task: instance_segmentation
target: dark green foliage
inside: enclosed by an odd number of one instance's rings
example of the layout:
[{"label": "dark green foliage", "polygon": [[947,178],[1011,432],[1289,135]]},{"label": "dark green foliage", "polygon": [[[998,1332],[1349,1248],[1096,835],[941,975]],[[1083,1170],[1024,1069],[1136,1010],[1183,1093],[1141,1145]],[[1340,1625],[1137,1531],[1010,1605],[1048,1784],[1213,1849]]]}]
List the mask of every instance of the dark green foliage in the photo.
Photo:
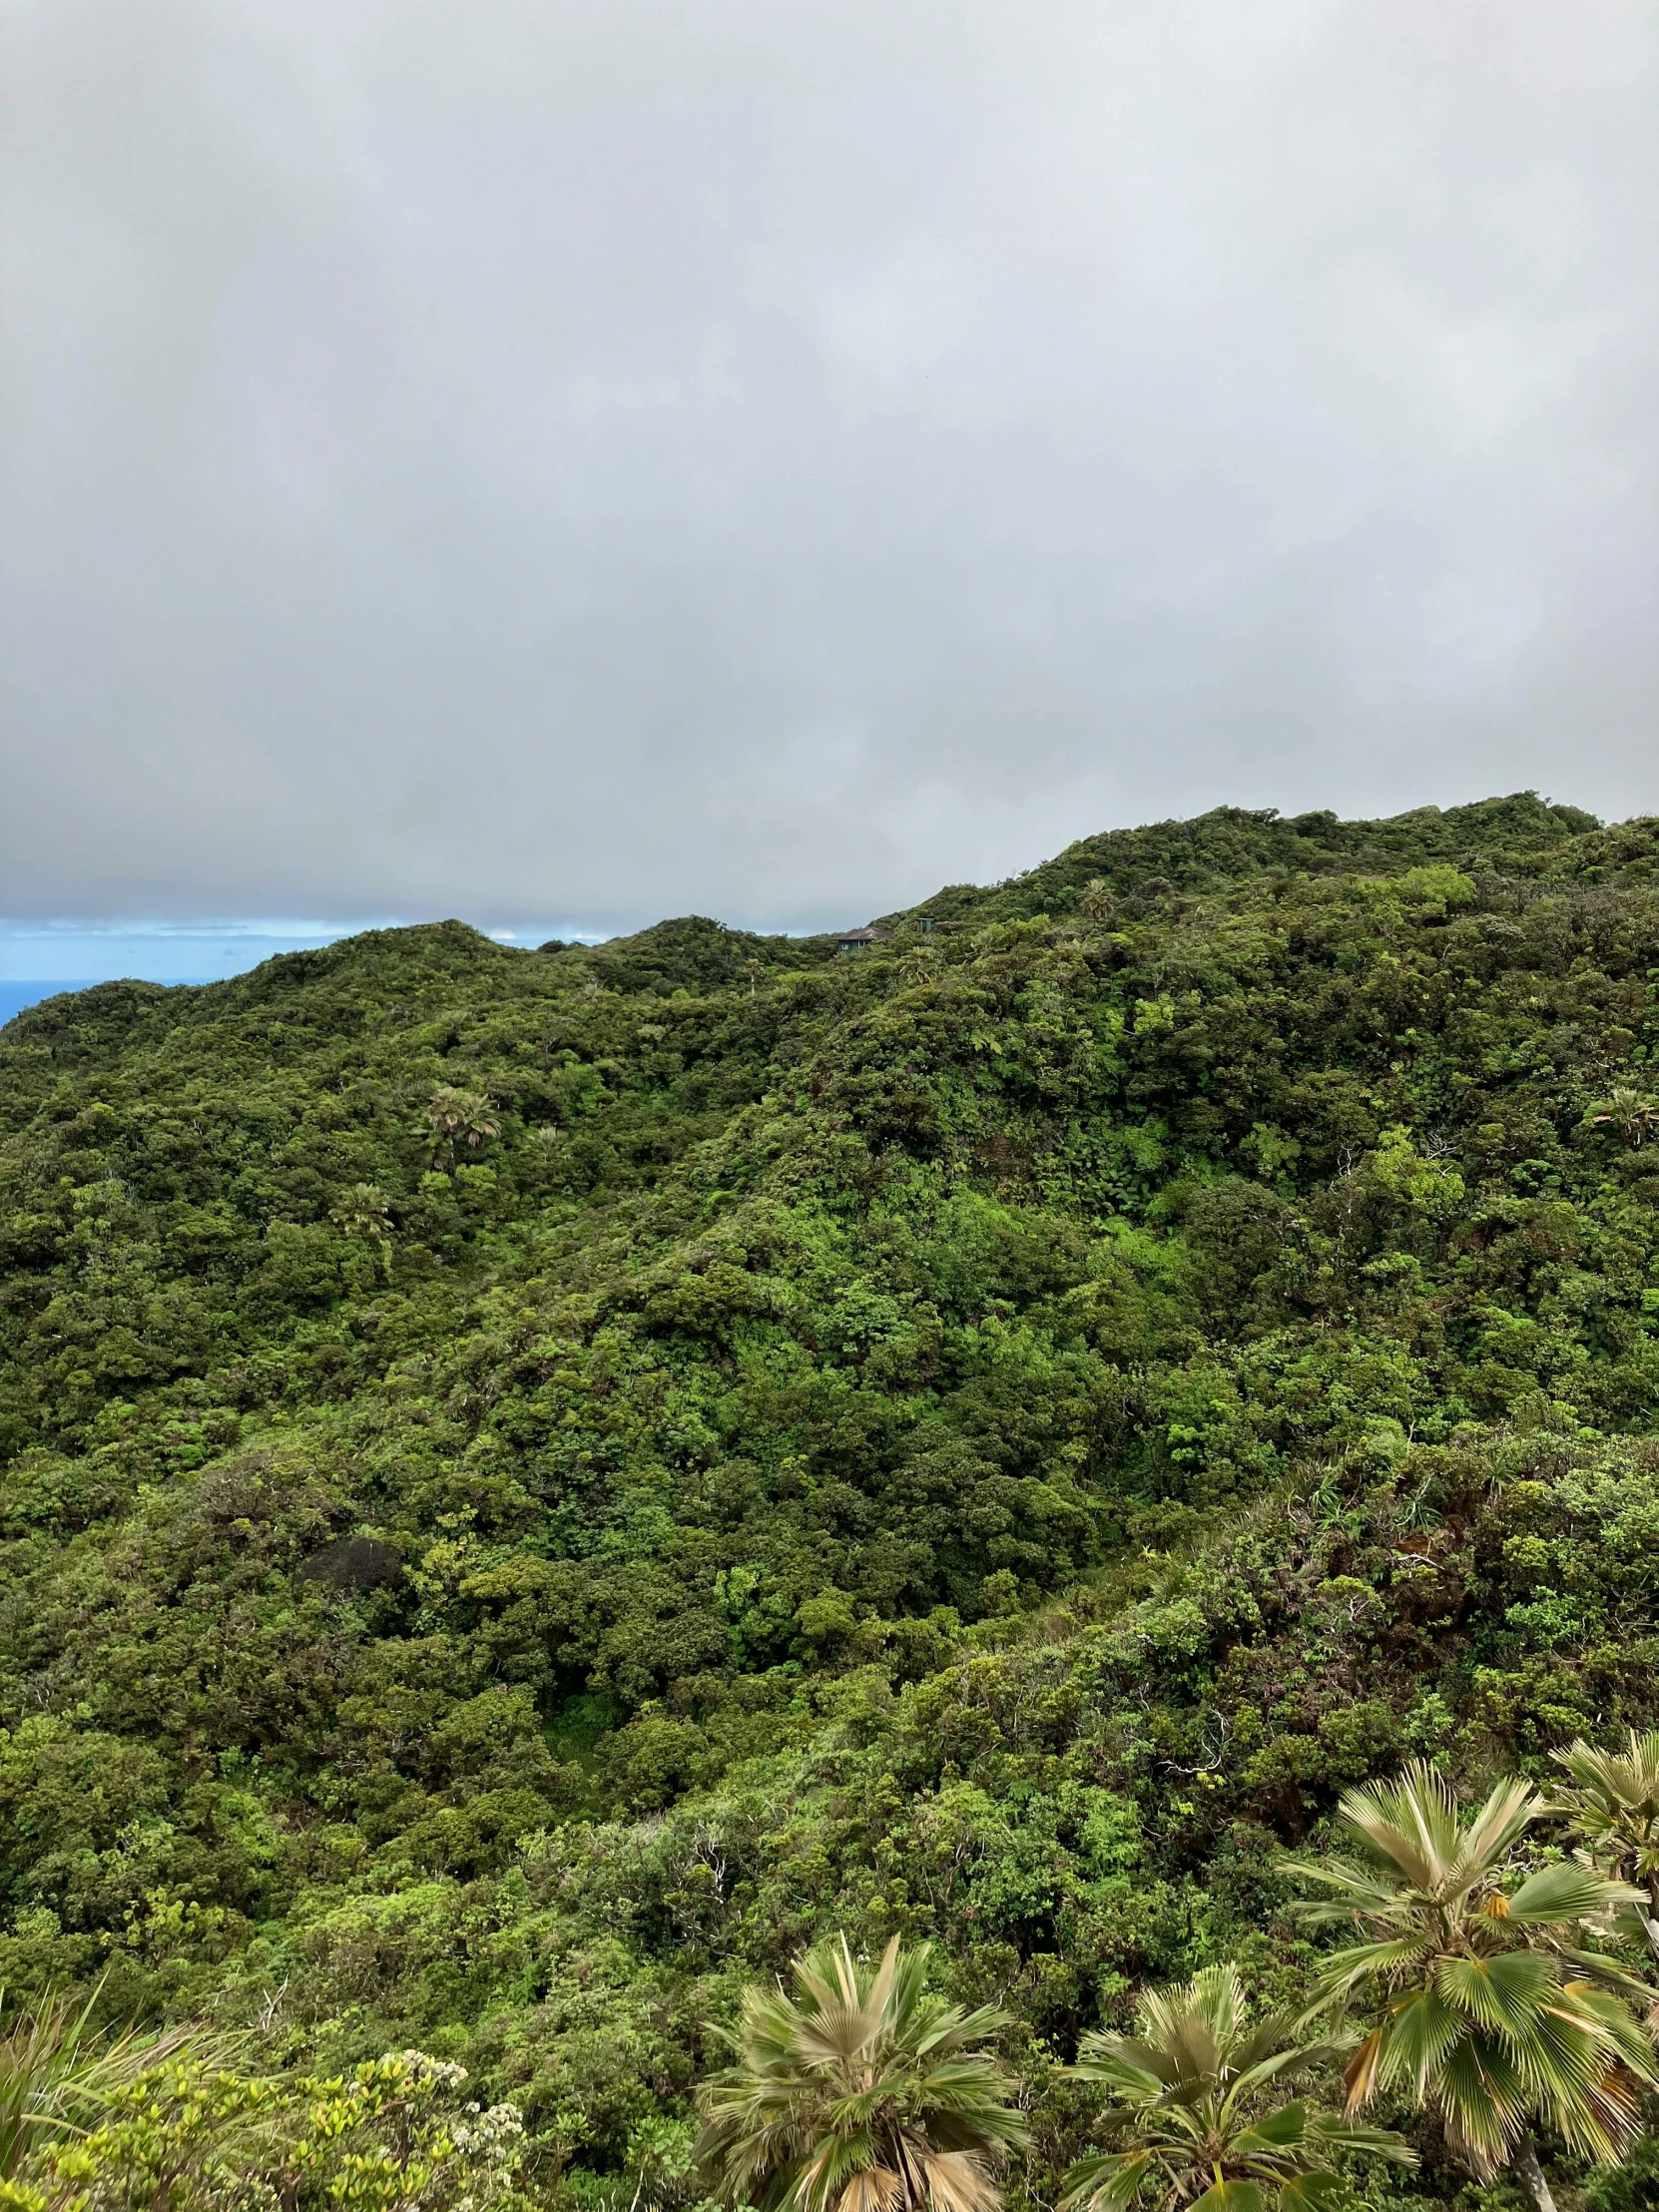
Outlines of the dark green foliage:
[{"label": "dark green foliage", "polygon": [[[1089,840],[1012,885],[942,893],[855,954],[681,920],[609,946],[506,950],[456,923],[369,934],[197,991],[114,984],[30,1009],[0,1037],[1,1981],[16,1989],[107,1976],[106,2005],[258,2023],[311,2067],[418,2042],[523,2105],[543,2169],[594,2208],[619,2173],[688,2193],[683,2134],[705,2017],[827,1930],[937,1937],[961,2000],[1007,2003],[1039,2081],[1091,2027],[1127,2025],[1134,1988],[1236,1954],[1268,2003],[1300,1997],[1309,1967],[1272,1863],[1356,1782],[1429,1753],[1471,1782],[1659,1716],[1659,1150],[1641,1110],[1659,1091],[1659,824],[1614,827],[1525,797],[1373,825],[1236,813]],[[1031,2187],[1050,2197],[1086,2122],[1063,2089],[1042,2109]],[[1418,2195],[1455,2190],[1426,2140]]]}]

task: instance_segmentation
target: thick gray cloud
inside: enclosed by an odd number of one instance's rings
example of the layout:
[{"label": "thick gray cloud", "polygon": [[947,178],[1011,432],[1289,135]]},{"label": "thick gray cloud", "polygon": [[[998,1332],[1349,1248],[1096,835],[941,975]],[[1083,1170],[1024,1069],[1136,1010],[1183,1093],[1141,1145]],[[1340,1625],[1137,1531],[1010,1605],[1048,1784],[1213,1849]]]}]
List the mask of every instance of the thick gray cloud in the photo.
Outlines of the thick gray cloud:
[{"label": "thick gray cloud", "polygon": [[1609,814],[1658,807],[1659,14],[1639,0],[3,0],[6,347],[0,909],[24,915],[436,914],[608,927],[690,908],[789,926],[855,918],[951,878],[999,876],[1096,828],[1230,802],[1380,811],[1533,785]]}]

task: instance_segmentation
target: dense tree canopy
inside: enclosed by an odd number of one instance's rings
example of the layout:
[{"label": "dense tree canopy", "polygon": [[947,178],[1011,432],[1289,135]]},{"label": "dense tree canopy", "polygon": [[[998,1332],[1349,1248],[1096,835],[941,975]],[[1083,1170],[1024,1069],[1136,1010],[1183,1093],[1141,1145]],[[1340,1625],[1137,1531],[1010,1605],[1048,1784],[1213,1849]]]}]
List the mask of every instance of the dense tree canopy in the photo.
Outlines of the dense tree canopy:
[{"label": "dense tree canopy", "polygon": [[[1088,2142],[1089,2101],[1060,2074],[1086,2033],[1128,2031],[1140,1992],[1236,1957],[1262,2006],[1305,2002],[1327,1938],[1295,1922],[1280,1855],[1317,1837],[1343,1792],[1428,1755],[1480,1792],[1511,1768],[1555,1788],[1554,1751],[1659,1725],[1659,822],[1617,827],[1525,797],[1367,825],[1236,812],[1092,839],[1002,887],[943,891],[854,953],[683,919],[608,945],[507,949],[456,923],[371,933],[198,990],[111,983],[31,1008],[0,1034],[0,1984],[25,1995],[97,1983],[107,2016],[210,2020],[312,2074],[417,2045],[523,2110],[527,2169],[578,2206],[694,2200],[692,2090],[747,1979],[843,1927],[873,1955],[895,1935],[936,1941],[953,2001],[1004,2005],[1027,2079],[1054,2083],[1012,2187],[1049,2200]],[[1376,2204],[1451,2196],[1466,2180],[1425,2126],[1385,2107],[1423,2163],[1355,2174]]]}]

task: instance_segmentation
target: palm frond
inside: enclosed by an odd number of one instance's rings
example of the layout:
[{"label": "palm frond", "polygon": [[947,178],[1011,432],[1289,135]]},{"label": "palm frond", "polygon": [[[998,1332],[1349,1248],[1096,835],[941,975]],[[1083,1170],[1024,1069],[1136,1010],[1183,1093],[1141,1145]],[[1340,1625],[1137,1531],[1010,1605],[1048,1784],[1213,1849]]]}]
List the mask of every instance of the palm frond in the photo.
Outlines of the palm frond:
[{"label": "palm frond", "polygon": [[[1250,2098],[1270,2082],[1286,2085],[1300,2076],[1332,2065],[1347,2055],[1355,2038],[1350,2035],[1342,2038],[1330,2036],[1312,2042],[1292,2043],[1245,2066],[1233,2077],[1229,2096],[1241,2100]],[[1295,2033],[1296,2022],[1286,2022],[1285,2034]]]},{"label": "palm frond", "polygon": [[1117,2035],[1096,2031],[1087,2034],[1081,2039],[1077,2061],[1065,2070],[1071,2078],[1099,2083],[1129,2094],[1156,2094],[1166,2086],[1174,2071],[1168,2062],[1154,2063],[1154,2054],[1142,2043]]},{"label": "palm frond", "polygon": [[1631,1728],[1624,1753],[1591,1747],[1583,1737],[1551,1756],[1565,1772],[1572,1787],[1572,1801],[1564,1806],[1559,1799],[1551,1801],[1549,1810],[1578,1812],[1580,1799],[1599,1804],[1607,1815],[1659,1821],[1659,1731],[1640,1733]]},{"label": "palm frond", "polygon": [[1449,2144],[1472,2167],[1479,2179],[1489,2179],[1525,2130],[1529,2110],[1525,2086],[1502,2051],[1493,2044],[1465,2036],[1447,2054],[1434,2083],[1432,2101],[1438,2109]]},{"label": "palm frond", "polygon": [[1331,1899],[1300,1900],[1295,1909],[1299,1918],[1310,1921],[1346,1919],[1352,1913],[1385,1910],[1396,1896],[1397,1884],[1380,1875],[1376,1870],[1363,1868],[1337,1855],[1322,1860],[1306,1860],[1287,1855],[1274,1860],[1275,1873],[1316,1884],[1335,1892]]},{"label": "palm frond", "polygon": [[1339,2175],[1324,2170],[1294,2177],[1283,2186],[1279,2195],[1279,2212],[1326,2212],[1326,2208],[1348,2196],[1347,2186]]},{"label": "palm frond", "polygon": [[1563,1984],[1562,1999],[1571,2003],[1578,2016],[1594,2023],[1609,2050],[1617,2055],[1618,2062],[1647,2087],[1659,2087],[1659,2064],[1650,2027],[1635,2018],[1616,1992],[1580,1981]]},{"label": "palm frond", "polygon": [[870,2164],[857,2167],[848,2174],[835,2201],[836,2212],[893,2212],[907,2200],[903,2177],[884,2166]]},{"label": "palm frond", "polygon": [[1152,2164],[1152,2152],[1145,2150],[1132,2153],[1099,2153],[1076,2162],[1065,2175],[1060,2203],[1063,2212],[1121,2212],[1134,2201]]},{"label": "palm frond", "polygon": [[989,2212],[1000,2203],[1000,2193],[990,2168],[979,2155],[962,2149],[922,2155],[920,2162],[928,2198],[935,2212]]},{"label": "palm frond", "polygon": [[[1498,1782],[1463,1828],[1447,1870],[1447,1892],[1458,1896],[1487,1878],[1507,1858],[1515,1843],[1542,1811],[1542,1802],[1532,1785],[1518,1776]],[[1455,1795],[1450,1798],[1456,1820]]]},{"label": "palm frond", "polygon": [[1321,1965],[1315,1985],[1322,2001],[1346,1994],[1361,1982],[1379,1977],[1391,1980],[1399,1968],[1421,1966],[1434,1952],[1434,1930],[1416,1926],[1401,1936],[1353,1944],[1331,1954]]},{"label": "palm frond", "polygon": [[1266,2201],[1259,2186],[1250,2180],[1228,2178],[1214,2185],[1192,2201],[1191,2212],[1266,2212]]},{"label": "palm frond", "polygon": [[1395,1781],[1369,1784],[1345,1793],[1338,1810],[1339,1820],[1359,1838],[1373,1859],[1396,1870],[1417,1890],[1434,1894],[1445,1884],[1460,1843],[1457,1800],[1445,1775],[1425,1761],[1408,1766]]},{"label": "palm frond", "polygon": [[1463,2016],[1458,2028],[1471,2021],[1477,2029],[1495,2032],[1518,2044],[1536,2031],[1546,2001],[1560,1986],[1553,1962],[1540,1952],[1518,1949],[1488,1957],[1445,1955],[1434,1961],[1433,1990],[1448,2009]]},{"label": "palm frond", "polygon": [[1315,2110],[1310,2115],[1308,2135],[1324,2149],[1362,2152],[1386,2158],[1401,2166],[1414,2167],[1418,2162],[1418,2154],[1398,2133],[1360,2122],[1344,2115]]},{"label": "palm frond", "polygon": [[1599,1917],[1625,1904],[1641,1902],[1641,1893],[1570,1861],[1545,1867],[1527,1878],[1507,1901],[1503,1917],[1521,1926],[1561,1926]]},{"label": "palm frond", "polygon": [[1249,2153],[1264,2150],[1278,2151],[1299,2146],[1310,2138],[1311,2116],[1307,2107],[1299,2101],[1293,2101],[1265,2115],[1252,2126],[1244,2129],[1233,2139],[1235,2149]]},{"label": "palm frond", "polygon": [[1435,2073],[1465,2031],[1465,2022],[1432,1984],[1409,1990],[1391,2003],[1382,2022],[1362,2047],[1366,2063],[1350,2066],[1350,2109],[1369,2098],[1376,2087],[1402,2088],[1424,2098]]}]

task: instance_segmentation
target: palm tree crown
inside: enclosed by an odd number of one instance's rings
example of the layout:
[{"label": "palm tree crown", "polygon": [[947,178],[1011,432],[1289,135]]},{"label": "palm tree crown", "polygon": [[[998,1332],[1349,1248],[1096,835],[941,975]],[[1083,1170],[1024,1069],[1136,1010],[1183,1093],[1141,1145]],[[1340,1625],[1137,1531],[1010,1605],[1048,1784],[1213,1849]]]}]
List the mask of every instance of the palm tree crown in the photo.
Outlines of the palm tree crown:
[{"label": "palm tree crown", "polygon": [[346,1190],[331,1211],[331,1218],[346,1236],[355,1239],[380,1241],[389,1237],[392,1227],[390,1210],[391,1202],[386,1193],[373,1183],[359,1182]]},{"label": "palm tree crown", "polygon": [[1584,1120],[1591,1126],[1613,1127],[1633,1148],[1638,1148],[1659,1124],[1659,1104],[1629,1086],[1618,1086],[1606,1098],[1588,1110]]},{"label": "palm tree crown", "polygon": [[425,1119],[432,1138],[432,1158],[434,1165],[445,1157],[453,1169],[458,1144],[473,1152],[499,1133],[499,1119],[489,1101],[481,1095],[445,1084],[435,1089],[427,1105]]},{"label": "palm tree crown", "polygon": [[1123,2146],[1083,2159],[1068,2172],[1062,2205],[1070,2212],[1123,2212],[1147,2188],[1157,2188],[1163,2205],[1203,2207],[1205,2212],[1306,2212],[1339,2186],[1329,2155],[1339,2148],[1367,2150],[1411,2164],[1413,2155],[1399,2137],[1279,2094],[1292,2080],[1335,2058],[1341,2046],[1331,2039],[1308,2040],[1286,2014],[1269,2014],[1251,2025],[1237,1968],[1225,1963],[1203,1969],[1186,1985],[1143,1995],[1133,2038],[1105,2032],[1084,2036],[1073,2077],[1106,2085],[1118,2100],[1103,2117]]},{"label": "palm tree crown", "polygon": [[1640,2089],[1659,2081],[1651,2041],[1630,2007],[1653,1994],[1607,1955],[1580,1946],[1584,1923],[1603,1921],[1635,1894],[1580,1863],[1550,1864],[1515,1881],[1519,1839],[1548,1808],[1526,1781],[1510,1777],[1468,1814],[1441,1773],[1419,1762],[1394,1781],[1350,1791],[1339,1810],[1358,1855],[1282,1865],[1333,1894],[1301,1909],[1314,1922],[1352,1924],[1362,1938],[1331,1955],[1319,1979],[1320,1996],[1330,2004],[1366,1989],[1382,2013],[1347,2067],[1351,2111],[1380,2090],[1400,2090],[1441,2116],[1449,2146],[1484,2180],[1509,2161],[1534,2171],[1528,2126],[1547,2122],[1584,2156],[1602,2161],[1621,2158],[1638,2132]]},{"label": "palm tree crown", "polygon": [[1548,1810],[1567,1817],[1582,1839],[1589,1862],[1608,1876],[1639,1888],[1646,1896],[1631,1908],[1640,1920],[1648,1945],[1659,1957],[1659,1733],[1630,1730],[1626,1752],[1596,1750],[1580,1737],[1569,1749],[1552,1754],[1567,1776],[1568,1787],[1556,1789]]},{"label": "palm tree crown", "polygon": [[717,2029],[736,2061],[706,2084],[698,2097],[705,2122],[696,2152],[729,2202],[782,2212],[992,2212],[1001,2199],[995,2177],[1007,2151],[1025,2139],[1024,2116],[1012,2105],[1013,2083],[984,2043],[1006,2020],[993,2006],[964,2011],[927,1991],[928,1946],[902,1951],[895,1936],[876,1967],[853,1960],[844,1937],[819,1945],[794,1961],[795,1995],[780,1985],[750,1989],[736,2030]]}]

